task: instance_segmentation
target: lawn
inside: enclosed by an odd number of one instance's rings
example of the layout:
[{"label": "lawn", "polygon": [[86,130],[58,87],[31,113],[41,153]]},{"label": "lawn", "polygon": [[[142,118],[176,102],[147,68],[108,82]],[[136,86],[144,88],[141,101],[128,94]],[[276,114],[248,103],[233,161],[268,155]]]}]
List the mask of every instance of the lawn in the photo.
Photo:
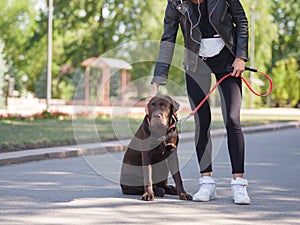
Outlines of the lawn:
[{"label": "lawn", "polygon": [[[95,142],[127,138],[131,138],[141,123],[142,117],[117,117],[113,118],[105,117],[101,117],[94,119],[82,118],[74,120],[70,119],[65,119],[61,120],[57,119],[37,119],[33,120],[25,119],[4,119],[0,120],[0,152],[19,151],[17,150],[54,146],[77,144],[76,141],[85,142]],[[291,121],[299,121],[298,116],[262,115],[242,115],[241,120],[243,126],[262,124],[267,124],[276,122]],[[179,132],[194,131],[194,126],[193,119],[190,119],[179,127]],[[220,128],[224,127],[221,115],[218,114],[213,116],[212,128]]]}]

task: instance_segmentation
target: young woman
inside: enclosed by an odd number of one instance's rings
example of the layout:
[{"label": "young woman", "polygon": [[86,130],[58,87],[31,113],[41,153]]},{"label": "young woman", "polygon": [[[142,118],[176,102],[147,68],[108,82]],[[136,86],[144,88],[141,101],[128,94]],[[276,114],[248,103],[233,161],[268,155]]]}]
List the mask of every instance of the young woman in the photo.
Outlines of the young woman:
[{"label": "young woman", "polygon": [[[248,183],[244,176],[244,139],[240,123],[240,112],[242,96],[242,89],[240,76],[243,72],[245,68],[245,63],[248,59],[248,22],[243,8],[239,0],[169,0],[165,10],[164,27],[164,31],[161,39],[160,50],[152,80],[153,88],[152,94],[156,95],[159,85],[166,84],[179,26],[181,28],[184,38],[185,51],[184,60],[187,90],[191,106],[194,109],[205,96],[209,90],[211,77],[210,73],[205,72],[203,65],[203,61],[215,75],[216,79],[218,80],[228,73],[232,73],[232,76],[222,82],[220,88],[223,115],[226,126],[228,141],[228,146],[232,168],[233,178],[231,182],[234,203],[239,204],[250,204],[250,200],[246,188]],[[207,101],[197,112],[195,115],[196,128],[195,137],[197,157],[199,163],[201,176],[200,180],[200,187],[198,191],[193,197],[193,201],[208,201],[216,198],[216,183],[212,176],[212,148],[210,134],[211,113],[209,104]]]}]

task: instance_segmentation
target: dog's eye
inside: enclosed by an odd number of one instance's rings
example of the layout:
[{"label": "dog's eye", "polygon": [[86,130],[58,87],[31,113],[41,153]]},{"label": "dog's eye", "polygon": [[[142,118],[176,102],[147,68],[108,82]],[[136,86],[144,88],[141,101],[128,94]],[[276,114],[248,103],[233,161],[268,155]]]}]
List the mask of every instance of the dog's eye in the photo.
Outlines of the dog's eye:
[{"label": "dog's eye", "polygon": [[166,108],[169,107],[165,104],[164,104],[159,105],[163,108]]},{"label": "dog's eye", "polygon": [[154,109],[155,107],[155,103],[152,103],[148,105],[149,110],[150,109]]}]

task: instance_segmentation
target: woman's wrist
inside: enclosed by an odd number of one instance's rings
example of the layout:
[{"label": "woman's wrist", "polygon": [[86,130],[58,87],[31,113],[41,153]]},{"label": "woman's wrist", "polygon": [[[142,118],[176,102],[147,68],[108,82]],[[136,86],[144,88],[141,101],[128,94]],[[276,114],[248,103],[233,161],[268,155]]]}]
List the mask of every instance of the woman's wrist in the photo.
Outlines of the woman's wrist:
[{"label": "woman's wrist", "polygon": [[247,61],[245,58],[241,57],[235,57],[235,59],[241,60],[245,62]]},{"label": "woman's wrist", "polygon": [[153,83],[152,90],[150,94],[150,95],[155,96],[157,94],[159,86],[159,83]]}]

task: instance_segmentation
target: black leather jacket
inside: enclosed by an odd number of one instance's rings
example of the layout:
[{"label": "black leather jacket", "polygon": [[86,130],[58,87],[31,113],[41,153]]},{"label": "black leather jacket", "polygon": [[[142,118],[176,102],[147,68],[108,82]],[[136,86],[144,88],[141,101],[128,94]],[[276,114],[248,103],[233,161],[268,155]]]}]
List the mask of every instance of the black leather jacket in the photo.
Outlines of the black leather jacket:
[{"label": "black leather jacket", "polygon": [[[169,0],[165,11],[164,26],[164,31],[161,39],[159,55],[156,64],[152,81],[162,84],[166,84],[167,79],[170,66],[174,50],[177,33],[180,24],[184,39],[185,52],[184,59],[184,66],[185,70],[195,72],[197,67],[199,58],[198,54],[200,45],[192,40],[190,35],[191,21],[193,25],[197,23],[198,18],[194,12],[194,9],[191,0]],[[239,0],[206,0],[208,7],[209,21],[216,31],[224,41],[226,46],[235,57],[240,57],[247,61],[248,59],[248,22],[243,8]],[[200,41],[202,35],[199,27],[195,27],[192,32],[193,38]]]}]

